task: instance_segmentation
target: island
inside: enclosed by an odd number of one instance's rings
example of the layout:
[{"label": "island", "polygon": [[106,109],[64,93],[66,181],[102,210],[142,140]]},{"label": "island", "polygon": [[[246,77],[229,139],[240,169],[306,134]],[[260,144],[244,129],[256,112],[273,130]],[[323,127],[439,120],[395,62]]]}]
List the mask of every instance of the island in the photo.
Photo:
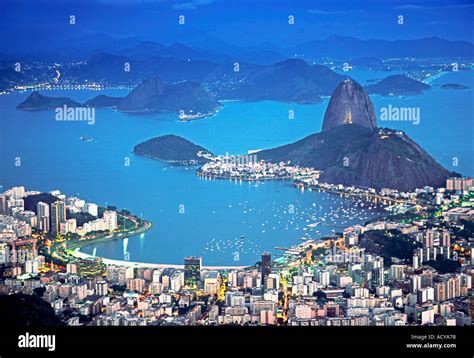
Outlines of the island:
[{"label": "island", "polygon": [[446,84],[442,84],[440,88],[445,89],[462,90],[469,89],[470,87],[465,85],[450,83]]},{"label": "island", "polygon": [[181,165],[194,165],[207,163],[213,155],[208,150],[181,137],[174,135],[163,135],[165,136],[156,137],[136,145],[133,150],[134,154],[170,163]]},{"label": "island", "polygon": [[38,110],[53,109],[66,106],[67,107],[76,107],[81,106],[81,104],[71,99],[64,97],[50,97],[42,95],[37,91],[34,91],[22,102],[15,107],[20,110]]},{"label": "island", "polygon": [[379,82],[375,84],[366,86],[365,89],[369,94],[378,94],[384,96],[416,95],[422,93],[427,90],[431,88],[431,86],[422,82],[413,79],[403,75],[393,75],[383,79]]}]

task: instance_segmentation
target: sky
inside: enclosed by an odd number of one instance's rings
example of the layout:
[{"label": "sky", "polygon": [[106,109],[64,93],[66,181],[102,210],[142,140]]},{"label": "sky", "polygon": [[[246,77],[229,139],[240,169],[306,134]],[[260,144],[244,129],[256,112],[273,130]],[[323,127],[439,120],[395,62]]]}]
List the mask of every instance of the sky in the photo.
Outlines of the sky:
[{"label": "sky", "polygon": [[[258,46],[263,43],[271,43],[287,48],[307,41],[327,38],[332,35],[354,36],[363,39],[410,39],[436,36],[441,38],[474,42],[474,0],[435,1],[367,0],[363,1],[309,0],[158,0],[145,1],[133,0],[2,0],[0,15],[0,50],[13,49],[17,47],[27,47],[34,43],[49,43],[67,38],[103,33],[120,38],[133,37],[165,43],[181,42],[186,44],[211,48],[222,43],[240,46]],[[178,19],[181,14],[185,17],[185,25],[179,25]],[[74,15],[76,20],[74,26],[69,23],[69,15]],[[403,25],[397,23],[399,15],[403,16]],[[289,16],[294,16],[294,24],[288,24]]]}]

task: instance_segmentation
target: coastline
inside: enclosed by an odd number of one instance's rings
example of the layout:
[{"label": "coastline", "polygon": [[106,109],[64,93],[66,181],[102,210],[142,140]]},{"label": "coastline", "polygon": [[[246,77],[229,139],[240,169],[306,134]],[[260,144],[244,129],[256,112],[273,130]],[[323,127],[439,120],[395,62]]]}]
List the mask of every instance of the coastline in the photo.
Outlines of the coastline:
[{"label": "coastline", "polygon": [[[97,243],[101,243],[116,240],[122,240],[126,238],[132,238],[140,235],[152,228],[152,223],[146,220],[146,225],[134,231],[126,233],[121,233],[100,238],[87,240],[77,241],[71,244],[71,246],[66,249],[67,253],[78,259],[100,258],[104,264],[109,265],[129,267],[154,268],[165,268],[184,269],[184,265],[178,264],[166,264],[150,263],[111,259],[104,257],[91,255],[80,251],[82,247]],[[223,266],[203,266],[202,268],[210,270],[226,270],[243,269],[250,266],[241,266],[225,265]]]},{"label": "coastline", "polygon": [[[131,234],[125,235],[121,234],[103,238],[89,240],[80,242],[80,245],[72,245],[72,247],[67,249],[67,253],[78,259],[101,259],[103,263],[107,265],[140,268],[149,268],[164,269],[168,268],[177,269],[184,269],[184,264],[174,264],[152,263],[112,259],[101,256],[93,255],[80,251],[81,247],[96,243],[100,243],[120,239],[131,238],[139,235],[147,231],[152,227],[151,223],[147,221],[148,226],[144,227],[135,231]],[[217,266],[207,265],[203,265],[202,269],[222,271],[247,269],[253,265],[221,265]],[[330,194],[342,196],[352,196],[348,193],[344,193],[336,190],[332,190],[310,185],[308,189],[312,188],[330,193]],[[303,243],[296,243],[289,248],[289,250],[293,250],[305,245],[319,241],[321,238],[315,240],[313,239],[304,241]],[[285,255],[280,255],[273,260],[276,262],[280,262],[285,260]],[[258,180],[246,180],[251,182],[256,181],[267,181],[264,179]],[[294,183],[294,187],[299,187],[300,184]],[[352,195],[363,197],[365,194]],[[230,178],[217,178],[220,180]],[[377,219],[380,219],[386,216],[384,215]],[[390,198],[386,198],[386,200],[393,200]],[[269,180],[277,180],[277,178]]]},{"label": "coastline", "polygon": [[433,81],[434,81],[440,78],[449,72],[447,71],[441,71],[437,73],[431,76],[430,76],[424,80],[422,82],[426,84],[430,84],[431,85]]},{"label": "coastline", "polygon": [[291,176],[281,177],[265,177],[259,178],[237,177],[225,176],[217,175],[213,175],[205,174],[201,172],[199,172],[199,169],[196,173],[196,175],[200,178],[216,180],[228,180],[233,181],[254,182],[275,181],[279,180],[284,181],[291,180],[292,178]]},{"label": "coastline", "polygon": [[[110,259],[98,256],[94,256],[80,251],[79,252],[80,248],[76,248],[73,252],[73,256],[81,259],[94,258],[100,258],[104,264],[109,265],[122,266],[126,267],[149,268],[165,268],[184,269],[184,265],[178,264],[167,264],[149,263],[119,260]],[[203,269],[214,270],[225,270],[244,269],[250,266],[230,266],[202,266]]]},{"label": "coastline", "polygon": [[207,162],[202,162],[190,163],[190,162],[195,160],[196,159],[186,160],[173,160],[165,159],[146,154],[142,154],[134,151],[132,151],[132,154],[146,158],[169,164],[181,166],[199,166],[204,164]]},{"label": "coastline", "polygon": [[80,240],[76,240],[70,243],[65,244],[67,245],[65,250],[72,256],[78,258],[82,255],[77,256],[76,254],[82,247],[94,244],[107,242],[115,240],[124,240],[122,239],[138,236],[144,233],[152,228],[154,226],[151,222],[144,220],[145,224],[143,226],[129,232],[125,232],[113,233],[106,236],[102,237]]},{"label": "coastline", "polygon": [[79,240],[75,241],[68,245],[68,250],[72,250],[86,246],[96,243],[100,243],[104,242],[111,241],[118,239],[123,239],[140,235],[145,232],[152,228],[152,223],[148,221],[144,221],[147,223],[142,227],[137,229],[129,232],[122,232],[115,234],[111,234],[108,236],[83,240]]}]

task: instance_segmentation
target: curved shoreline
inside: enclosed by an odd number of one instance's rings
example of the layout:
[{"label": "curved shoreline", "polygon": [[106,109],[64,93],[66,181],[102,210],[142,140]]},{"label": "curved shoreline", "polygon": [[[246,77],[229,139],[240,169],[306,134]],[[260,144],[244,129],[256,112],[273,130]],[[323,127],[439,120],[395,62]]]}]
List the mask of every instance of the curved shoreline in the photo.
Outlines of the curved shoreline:
[{"label": "curved shoreline", "polygon": [[140,235],[144,233],[153,227],[152,223],[148,221],[145,221],[146,224],[142,227],[132,231],[128,232],[122,232],[103,237],[83,240],[78,240],[72,243],[67,245],[67,249],[72,251],[73,250],[79,249],[85,246],[91,245],[93,244],[111,241],[118,239],[123,239],[133,237]]},{"label": "curved shoreline", "polygon": [[[127,233],[118,233],[120,234],[94,239],[78,241],[71,244],[71,247],[67,248],[68,253],[72,256],[79,259],[98,258],[102,259],[102,262],[108,265],[143,268],[165,268],[184,269],[184,264],[166,264],[150,263],[111,259],[104,257],[91,255],[80,251],[81,248],[89,245],[98,244],[115,240],[135,237],[140,235],[152,228],[152,223],[146,220],[146,225],[134,231]],[[215,270],[224,270],[243,269],[251,265],[243,266],[235,266],[231,265],[225,266],[203,266],[202,269]]]},{"label": "curved shoreline", "polygon": [[[80,251],[79,252],[80,248],[76,248],[73,252],[73,256],[81,259],[94,258],[98,258],[102,259],[102,262],[108,265],[122,266],[126,267],[149,268],[165,268],[184,269],[184,265],[172,264],[167,264],[149,263],[119,260],[110,259],[98,256],[94,256]],[[202,266],[202,269],[215,270],[225,270],[244,269],[250,266]]]},{"label": "curved shoreline", "polygon": [[431,85],[433,81],[434,81],[442,77],[449,72],[447,71],[440,71],[430,76],[422,81],[423,83]]},{"label": "curved shoreline", "polygon": [[[151,263],[136,261],[132,261],[112,259],[101,256],[96,256],[80,251],[81,248],[89,245],[98,244],[119,239],[132,238],[138,236],[152,228],[152,223],[148,221],[145,221],[147,225],[134,231],[126,234],[122,233],[108,237],[81,241],[73,243],[70,248],[67,248],[68,253],[72,256],[79,259],[89,259],[93,258],[97,259],[101,259],[104,264],[116,266],[142,268],[150,268],[163,269],[167,268],[180,269],[184,269],[184,264],[171,264]],[[251,267],[254,265],[242,265],[240,266],[228,265],[202,266],[202,269],[213,270],[220,270],[224,271],[231,270],[239,270]],[[278,179],[281,181],[288,181],[288,179],[276,178],[270,179],[248,180],[246,182],[254,182],[277,181]],[[337,191],[330,191],[319,188],[321,190],[333,195],[340,195],[341,193]],[[214,178],[211,179],[219,180],[232,179],[228,178]],[[274,260],[282,259],[285,256],[278,256]],[[203,178],[203,176],[198,175],[198,177]],[[300,244],[294,244],[297,246]]]}]

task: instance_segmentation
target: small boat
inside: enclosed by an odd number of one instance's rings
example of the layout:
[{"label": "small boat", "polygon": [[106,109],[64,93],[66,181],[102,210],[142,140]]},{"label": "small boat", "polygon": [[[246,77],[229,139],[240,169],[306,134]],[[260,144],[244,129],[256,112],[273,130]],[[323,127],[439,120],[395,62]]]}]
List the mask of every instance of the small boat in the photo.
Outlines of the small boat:
[{"label": "small boat", "polygon": [[81,135],[80,140],[88,142],[92,142],[95,140],[91,137],[87,136],[82,136]]}]

